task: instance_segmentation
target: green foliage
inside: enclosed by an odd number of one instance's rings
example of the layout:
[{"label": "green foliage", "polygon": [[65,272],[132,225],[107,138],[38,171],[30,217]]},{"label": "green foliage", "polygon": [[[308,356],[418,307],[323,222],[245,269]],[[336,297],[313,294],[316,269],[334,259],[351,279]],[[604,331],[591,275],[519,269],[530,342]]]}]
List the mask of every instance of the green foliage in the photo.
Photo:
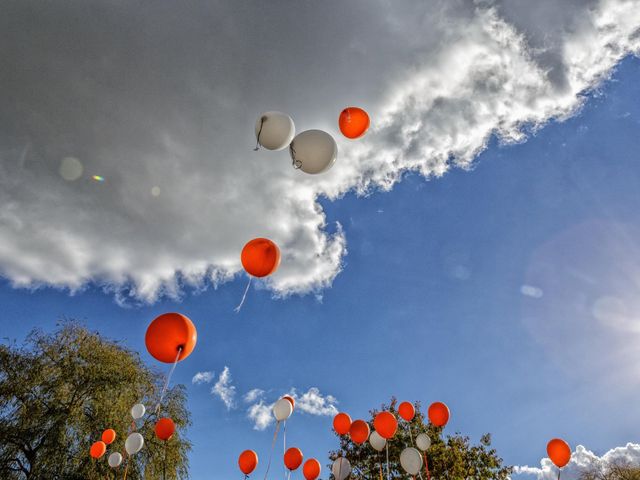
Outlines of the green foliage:
[{"label": "green foliage", "polygon": [[[145,438],[145,447],[136,455],[129,458],[127,476],[129,480],[163,478],[163,466],[166,470],[166,479],[186,478],[188,471],[187,454],[192,445],[180,433],[190,424],[184,387],[178,385],[167,392],[159,416],[169,416],[176,423],[176,434],[165,444],[154,436],[154,427],[157,417],[154,411],[163,383],[163,374],[153,372],[144,365],[137,354],[74,323],[66,322],[53,334],[32,331],[23,347],[0,345],[0,479],[89,480],[122,477],[125,461],[117,471],[108,466],[107,455],[118,450],[125,456],[124,443],[132,424],[130,409],[135,403],[143,402],[148,408],[143,426],[138,423],[138,430]],[[97,461],[89,456],[90,444],[100,439],[102,431],[111,427],[117,431],[116,441],[108,447],[107,454]]]},{"label": "green foliage", "polygon": [[[512,469],[503,465],[502,460],[491,447],[491,439],[489,434],[483,435],[478,445],[471,445],[469,437],[457,434],[448,436],[445,441],[441,438],[442,430],[426,422],[419,402],[414,404],[416,412],[414,419],[408,424],[398,416],[396,408],[396,399],[392,398],[390,405],[382,405],[380,411],[387,410],[393,413],[399,420],[397,435],[388,443],[390,479],[405,479],[409,477],[400,465],[399,458],[403,449],[414,445],[413,441],[419,433],[428,433],[432,443],[427,453],[427,458],[431,479],[447,479],[451,480],[472,479],[483,480],[487,479],[504,480],[508,479]],[[340,450],[329,452],[332,463],[339,455],[345,457],[350,461],[353,470],[350,479],[367,480],[380,478],[382,471],[382,478],[386,480],[386,450],[377,453],[366,441],[363,445],[354,444],[347,435],[340,437]],[[373,419],[379,411],[372,410],[368,421],[369,427],[373,432]],[[423,466],[422,479],[427,480]]]}]

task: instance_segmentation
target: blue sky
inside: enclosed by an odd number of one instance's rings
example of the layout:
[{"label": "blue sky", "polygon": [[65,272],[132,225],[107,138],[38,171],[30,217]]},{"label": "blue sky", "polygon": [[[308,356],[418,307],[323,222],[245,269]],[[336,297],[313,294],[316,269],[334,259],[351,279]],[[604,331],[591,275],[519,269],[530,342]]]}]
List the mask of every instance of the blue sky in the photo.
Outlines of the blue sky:
[{"label": "blue sky", "polygon": [[[432,180],[409,174],[389,192],[377,192],[363,198],[350,193],[337,200],[321,200],[330,231],[341,225],[348,245],[342,271],[321,294],[274,299],[270,291],[252,289],[240,314],[232,312],[246,284],[245,277],[199,293],[188,290],[180,301],[163,299],[154,304],[122,307],[98,287],[73,294],[45,287],[35,291],[14,288],[5,280],[0,289],[3,337],[22,339],[33,327],[51,331],[61,315],[83,320],[88,326],[141,352],[148,365],[163,369],[144,350],[143,335],[149,320],[166,311],[181,311],[198,325],[198,344],[193,354],[178,366],[173,381],[187,384],[193,424],[189,434],[194,444],[190,459],[192,479],[235,477],[237,453],[249,447],[258,451],[264,463],[273,430],[255,431],[240,396],[254,388],[264,389],[270,402],[293,387],[300,393],[316,386],[322,394],[337,397],[339,408],[358,418],[393,395],[402,400],[445,401],[453,411],[448,431],[460,431],[477,440],[484,431],[492,433],[495,447],[509,465],[538,465],[550,437],[559,436],[600,453],[637,439],[638,409],[634,408],[639,354],[634,354],[640,319],[638,297],[640,266],[637,245],[640,206],[638,153],[640,145],[640,60],[628,57],[575,117],[561,123],[551,122],[521,145],[501,146],[493,140],[468,171],[456,169]],[[329,417],[296,414],[288,424],[287,441],[325,464],[327,451],[336,446]],[[229,410],[209,392],[212,385],[191,385],[191,378],[199,371],[214,371],[217,376],[228,365],[236,391],[237,408]],[[604,298],[620,300],[612,306],[598,301]]]}]

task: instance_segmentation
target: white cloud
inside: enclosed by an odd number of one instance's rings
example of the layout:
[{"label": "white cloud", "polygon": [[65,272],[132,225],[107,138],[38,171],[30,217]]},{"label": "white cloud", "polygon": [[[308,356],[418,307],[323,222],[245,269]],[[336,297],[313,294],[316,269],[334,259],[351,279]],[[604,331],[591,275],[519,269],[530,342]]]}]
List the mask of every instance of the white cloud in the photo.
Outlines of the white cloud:
[{"label": "white cloud", "polygon": [[199,384],[210,383],[212,380],[214,376],[214,372],[210,371],[205,371],[203,372],[198,372],[193,376],[192,380],[192,384]]},{"label": "white cloud", "polygon": [[269,405],[265,404],[263,400],[260,400],[259,402],[250,406],[247,411],[247,416],[254,424],[253,428],[260,431],[264,430],[270,425],[274,422],[272,411],[273,404]]},{"label": "white cloud", "polygon": [[219,397],[225,405],[228,410],[229,410],[235,407],[235,401],[236,387],[231,385],[231,376],[229,368],[225,366],[217,381],[211,389],[211,393]]},{"label": "white cloud", "polygon": [[255,402],[257,400],[261,398],[265,394],[264,390],[257,388],[255,388],[246,393],[243,397],[244,402],[249,403]]},{"label": "white cloud", "polygon": [[294,389],[291,393],[296,403],[296,409],[307,414],[321,416],[332,416],[337,415],[338,411],[335,405],[338,403],[334,396],[328,395],[324,396],[320,393],[319,389],[315,387],[310,387],[308,391],[298,396]]}]

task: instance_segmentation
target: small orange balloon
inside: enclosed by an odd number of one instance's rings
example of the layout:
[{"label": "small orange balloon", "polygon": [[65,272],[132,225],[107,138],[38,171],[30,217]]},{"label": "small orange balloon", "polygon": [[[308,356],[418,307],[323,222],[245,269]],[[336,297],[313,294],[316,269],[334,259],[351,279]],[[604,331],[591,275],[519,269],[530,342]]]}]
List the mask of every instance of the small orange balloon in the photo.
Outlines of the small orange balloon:
[{"label": "small orange balloon", "polygon": [[238,464],[241,471],[246,475],[250,475],[256,468],[258,464],[258,456],[256,452],[252,450],[244,450],[240,455],[238,459]]},{"label": "small orange balloon", "polygon": [[97,459],[101,457],[105,454],[106,450],[106,444],[102,441],[98,441],[94,443],[93,443],[90,449],[90,453],[91,457]]},{"label": "small orange balloon", "polygon": [[175,431],[175,425],[171,418],[160,418],[156,424],[155,429],[155,434],[160,440],[167,441],[172,437]]},{"label": "small orange balloon", "polygon": [[306,480],[316,480],[319,476],[321,472],[321,465],[319,461],[315,458],[311,458],[304,463],[303,470],[303,474]]},{"label": "small orange balloon", "polygon": [[554,438],[548,443],[547,448],[547,453],[552,462],[559,468],[562,468],[568,464],[571,458],[571,449],[568,443],[563,440],[558,438]]},{"label": "small orange balloon", "polygon": [[283,395],[285,396],[281,397],[287,400],[291,403],[293,409],[295,409],[295,400],[292,396],[288,395]]},{"label": "small orange balloon", "polygon": [[116,438],[116,434],[115,430],[111,429],[106,429],[102,434],[101,438],[103,442],[107,445],[111,444]]},{"label": "small orange balloon", "polygon": [[366,111],[358,107],[347,107],[340,113],[339,120],[339,126],[340,130],[344,136],[350,139],[356,139],[362,137],[368,129],[370,125],[370,118]]},{"label": "small orange balloon", "polygon": [[248,242],[244,247],[241,253],[241,260],[243,267],[248,274],[257,277],[264,277],[270,275],[276,271],[280,262],[280,251],[277,245],[271,240],[264,238],[257,238]]},{"label": "small orange balloon", "polygon": [[399,406],[398,411],[399,415],[406,421],[409,422],[414,418],[415,414],[415,409],[412,403],[407,402],[402,402]]},{"label": "small orange balloon", "polygon": [[433,402],[429,407],[428,411],[428,415],[430,422],[434,425],[438,427],[442,427],[446,425],[448,421],[450,416],[450,412],[448,407],[444,403],[440,402]]},{"label": "small orange balloon", "polygon": [[303,461],[303,455],[300,449],[293,447],[287,450],[284,455],[284,463],[287,468],[291,471],[293,471],[300,467]]},{"label": "small orange balloon", "polygon": [[352,423],[351,419],[349,415],[345,413],[338,413],[334,418],[333,423],[333,427],[335,431],[338,435],[346,435],[349,431]]},{"label": "small orange balloon", "polygon": [[361,420],[356,420],[351,424],[349,432],[351,437],[352,441],[357,444],[363,444],[369,437],[370,430],[369,426],[365,421]]},{"label": "small orange balloon", "polygon": [[381,436],[386,439],[391,439],[395,435],[397,428],[398,424],[397,420],[394,415],[387,411],[379,413],[374,420],[374,427],[377,433]]},{"label": "small orange balloon", "polygon": [[148,352],[157,360],[166,363],[174,363],[177,357],[179,361],[183,360],[190,355],[195,347],[197,340],[197,333],[194,323],[187,317],[178,313],[166,313],[153,320],[147,329],[145,337],[145,342]]}]

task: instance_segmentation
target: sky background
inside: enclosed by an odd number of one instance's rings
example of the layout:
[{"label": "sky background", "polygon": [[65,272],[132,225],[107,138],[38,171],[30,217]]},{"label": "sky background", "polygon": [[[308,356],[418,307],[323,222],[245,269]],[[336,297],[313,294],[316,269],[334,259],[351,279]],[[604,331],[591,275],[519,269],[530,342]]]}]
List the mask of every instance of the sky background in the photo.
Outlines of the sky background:
[{"label": "sky background", "polygon": [[[263,473],[274,426],[260,423],[269,404],[294,388],[309,412],[296,411],[287,428],[287,441],[326,466],[326,453],[337,445],[330,419],[336,408],[358,419],[394,395],[400,400],[445,401],[453,412],[447,431],[468,434],[475,440],[488,431],[506,464],[539,466],[548,440],[556,435],[599,454],[637,440],[637,391],[640,375],[640,260],[639,235],[640,61],[637,57],[640,20],[630,15],[634,2],[568,2],[566,18],[545,1],[533,13],[511,2],[432,2],[439,15],[417,17],[414,3],[386,18],[384,1],[375,12],[358,2],[332,24],[332,4],[289,12],[281,2],[270,12],[220,3],[201,7],[212,16],[195,20],[198,8],[179,17],[166,3],[144,24],[144,6],[118,7],[105,3],[103,28],[80,3],[38,11],[10,3],[13,28],[0,53],[17,68],[0,76],[0,84],[15,95],[4,98],[0,200],[1,337],[21,340],[33,327],[51,331],[60,317],[72,317],[140,352],[150,366],[164,369],[144,351],[145,326],[161,312],[180,311],[196,322],[199,343],[192,355],[178,366],[172,382],[187,384],[193,423],[189,433],[194,445],[190,458],[192,478],[234,478],[238,453],[248,447],[259,452]],[[251,152],[253,121],[261,111],[274,108],[293,113],[296,122],[329,130],[340,141],[340,158],[327,176],[300,178],[283,153]],[[274,238],[284,251],[281,276],[252,289],[239,315],[233,312],[247,284],[237,261],[243,243],[257,234]],[[371,111],[374,128],[360,144],[339,139],[334,122],[342,106],[356,103]],[[57,175],[61,159],[70,155],[81,159],[84,175],[71,183]],[[408,44],[404,32],[414,21],[426,29],[424,38]],[[349,39],[347,53],[321,41]],[[369,23],[350,38],[349,19]],[[192,383],[197,372],[213,372],[209,382]],[[26,42],[20,22],[38,26]],[[158,46],[168,29],[180,38]],[[265,391],[248,402],[242,398],[255,388]],[[382,28],[386,41],[376,42],[375,26]],[[93,173],[105,175],[105,183],[90,182]],[[211,33],[207,21],[228,27]],[[344,75],[359,67],[354,84]],[[148,195],[152,186],[160,186],[160,196]],[[73,46],[79,37],[88,41],[82,48]],[[455,57],[453,69],[440,68]],[[270,20],[284,29],[265,28]]]}]

